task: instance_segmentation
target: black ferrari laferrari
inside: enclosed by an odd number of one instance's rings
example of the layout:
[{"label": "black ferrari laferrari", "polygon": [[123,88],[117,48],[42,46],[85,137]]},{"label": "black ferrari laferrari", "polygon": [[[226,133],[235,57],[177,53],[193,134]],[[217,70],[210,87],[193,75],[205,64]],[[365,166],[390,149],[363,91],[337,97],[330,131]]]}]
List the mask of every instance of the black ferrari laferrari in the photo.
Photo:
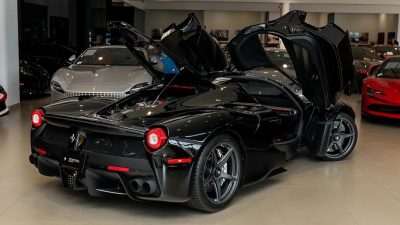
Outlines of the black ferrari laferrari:
[{"label": "black ferrari laferrari", "polygon": [[[124,195],[136,200],[164,201],[182,203],[199,210],[213,212],[223,209],[233,198],[239,187],[249,185],[285,171],[284,166],[300,150],[308,150],[311,156],[330,161],[341,160],[350,155],[357,143],[357,128],[354,122],[355,114],[349,106],[337,99],[354,74],[348,34],[332,23],[320,29],[305,23],[306,12],[292,11],[277,20],[244,28],[228,45],[232,65],[227,65],[224,53],[210,35],[205,32],[196,17],[192,14],[180,24],[173,24],[166,29],[160,42],[153,41],[132,27],[122,22],[109,22],[109,29],[120,35],[129,49],[155,79],[153,84],[120,100],[86,96],[65,99],[37,109],[32,114],[32,130],[30,162],[36,166],[42,175],[60,177],[65,187],[86,190],[93,196],[112,194]],[[264,49],[263,35],[275,35],[281,39],[295,68],[287,70],[275,64]],[[157,64],[135,49],[150,46],[160,50],[159,56],[176,72],[165,75]]]}]

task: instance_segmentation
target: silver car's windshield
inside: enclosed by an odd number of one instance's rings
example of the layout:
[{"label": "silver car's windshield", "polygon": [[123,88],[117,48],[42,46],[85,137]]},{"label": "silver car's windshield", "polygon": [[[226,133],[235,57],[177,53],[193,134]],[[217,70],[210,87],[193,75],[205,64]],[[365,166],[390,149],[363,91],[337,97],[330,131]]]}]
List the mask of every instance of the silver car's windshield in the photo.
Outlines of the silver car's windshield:
[{"label": "silver car's windshield", "polygon": [[74,64],[81,65],[103,65],[126,66],[140,66],[140,63],[138,61],[127,48],[115,48],[108,47],[104,48],[92,48],[88,49],[82,54],[78,58]]}]

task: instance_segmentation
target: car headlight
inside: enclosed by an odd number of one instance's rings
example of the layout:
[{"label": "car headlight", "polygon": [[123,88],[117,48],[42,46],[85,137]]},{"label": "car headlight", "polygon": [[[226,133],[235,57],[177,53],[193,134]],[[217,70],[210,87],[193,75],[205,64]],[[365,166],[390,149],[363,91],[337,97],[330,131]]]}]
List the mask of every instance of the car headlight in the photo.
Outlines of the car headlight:
[{"label": "car headlight", "polygon": [[136,92],[150,85],[148,82],[142,82],[144,83],[140,83],[131,88],[130,91],[127,92],[127,94],[131,94]]},{"label": "car headlight", "polygon": [[385,95],[385,93],[381,91],[370,88],[367,88],[367,92],[368,96],[373,96],[374,94]]},{"label": "car headlight", "polygon": [[59,83],[55,81],[51,81],[50,86],[51,84],[51,89],[59,92],[63,93],[66,91],[64,91]]}]

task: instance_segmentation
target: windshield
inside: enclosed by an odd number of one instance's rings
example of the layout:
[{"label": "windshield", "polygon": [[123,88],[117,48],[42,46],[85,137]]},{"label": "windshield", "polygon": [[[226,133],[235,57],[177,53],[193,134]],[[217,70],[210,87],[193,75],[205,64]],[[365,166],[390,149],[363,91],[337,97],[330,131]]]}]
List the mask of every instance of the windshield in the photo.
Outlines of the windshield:
[{"label": "windshield", "polygon": [[353,47],[352,49],[353,57],[354,59],[359,60],[379,60],[380,58],[380,57],[373,49],[360,47]]},{"label": "windshield", "polygon": [[104,65],[125,66],[140,66],[138,61],[127,48],[121,47],[106,47],[104,48],[89,48],[79,56],[75,63],[77,65]]},{"label": "windshield", "polygon": [[377,77],[380,78],[400,78],[400,58],[394,58],[390,60],[385,62],[381,67],[377,74]]}]

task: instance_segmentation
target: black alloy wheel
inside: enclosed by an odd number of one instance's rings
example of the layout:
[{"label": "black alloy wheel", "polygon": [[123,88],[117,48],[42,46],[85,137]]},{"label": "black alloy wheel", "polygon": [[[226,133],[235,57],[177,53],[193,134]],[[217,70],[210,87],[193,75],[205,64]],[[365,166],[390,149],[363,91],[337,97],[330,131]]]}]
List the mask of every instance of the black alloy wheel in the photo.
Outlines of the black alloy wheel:
[{"label": "black alloy wheel", "polygon": [[336,161],[341,160],[347,157],[354,149],[357,141],[358,135],[357,127],[355,123],[353,118],[348,115],[344,113],[340,113],[334,121],[334,123],[331,135],[327,149],[322,159],[329,161]]},{"label": "black alloy wheel", "polygon": [[212,139],[205,147],[196,164],[192,175],[190,191],[190,200],[188,203],[189,206],[198,210],[209,212],[215,212],[224,208],[233,198],[240,184],[241,170],[241,162],[239,146],[232,137],[225,135],[221,135]]}]

